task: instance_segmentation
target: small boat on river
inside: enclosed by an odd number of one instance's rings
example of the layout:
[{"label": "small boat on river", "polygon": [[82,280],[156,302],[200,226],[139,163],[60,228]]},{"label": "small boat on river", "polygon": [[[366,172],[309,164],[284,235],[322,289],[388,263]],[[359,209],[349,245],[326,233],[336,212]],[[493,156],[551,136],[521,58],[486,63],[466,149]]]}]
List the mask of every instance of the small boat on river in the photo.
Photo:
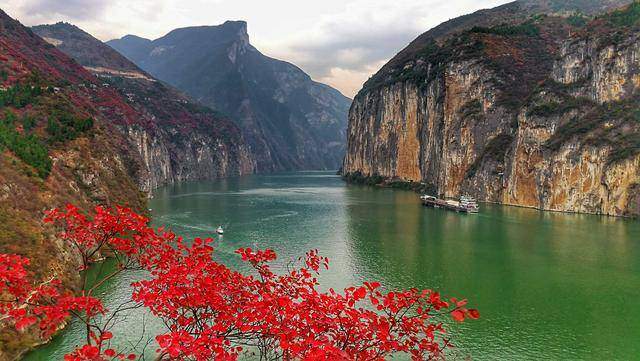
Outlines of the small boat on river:
[{"label": "small boat on river", "polygon": [[223,230],[222,226],[218,226],[216,230],[216,233],[220,235],[223,235],[224,234],[224,230]]}]

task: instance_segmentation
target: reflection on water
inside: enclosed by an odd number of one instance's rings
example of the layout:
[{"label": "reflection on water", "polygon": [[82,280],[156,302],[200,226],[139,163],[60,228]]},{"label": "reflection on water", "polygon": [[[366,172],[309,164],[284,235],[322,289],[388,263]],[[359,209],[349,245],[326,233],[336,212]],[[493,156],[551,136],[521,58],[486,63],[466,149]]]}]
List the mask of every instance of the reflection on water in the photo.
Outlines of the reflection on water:
[{"label": "reflection on water", "polygon": [[[341,287],[366,280],[381,280],[387,288],[421,287],[439,289],[450,295],[467,297],[481,312],[482,320],[451,326],[459,346],[458,354],[480,360],[511,359],[631,359],[640,353],[640,302],[640,224],[636,221],[602,217],[542,212],[522,208],[482,205],[480,215],[466,215],[421,207],[414,193],[346,185],[329,173],[307,172],[230,179],[217,182],[190,183],[167,187],[157,191],[151,203],[156,224],[168,226],[186,238],[212,235],[219,224],[225,225],[225,237],[217,241],[217,257],[235,267],[242,267],[233,253],[236,248],[247,246],[270,247],[277,251],[284,263],[315,247],[331,259],[331,269],[320,278],[324,287]],[[121,323],[115,333],[122,335],[116,342],[126,345],[138,340],[144,325],[150,335],[163,327],[143,312],[137,312]],[[29,354],[29,360],[58,359],[69,347],[82,342],[82,328],[74,324],[50,345]],[[113,307],[129,296],[128,283],[144,275],[129,274],[106,285],[102,291],[107,304]]]}]

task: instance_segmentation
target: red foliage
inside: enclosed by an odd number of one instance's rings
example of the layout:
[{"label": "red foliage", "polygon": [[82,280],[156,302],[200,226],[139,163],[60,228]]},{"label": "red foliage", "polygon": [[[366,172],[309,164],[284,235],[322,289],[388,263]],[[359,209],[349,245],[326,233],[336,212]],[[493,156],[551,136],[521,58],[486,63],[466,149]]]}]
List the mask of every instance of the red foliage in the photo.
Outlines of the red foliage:
[{"label": "red foliage", "polygon": [[[467,300],[444,300],[437,291],[412,289],[398,292],[382,292],[380,283],[374,282],[336,292],[333,288],[326,292],[318,290],[317,276],[322,268],[328,268],[328,259],[320,256],[316,250],[307,253],[298,267],[279,275],[272,271],[270,263],[277,259],[274,251],[242,248],[236,252],[256,271],[249,274],[243,274],[213,260],[212,239],[198,239],[188,244],[172,233],[148,227],[148,219],[126,208],[109,209],[97,207],[93,218],[89,220],[72,205],[63,210],[58,209],[47,212],[46,222],[62,224],[60,237],[74,246],[83,261],[83,269],[99,259],[100,253],[111,252],[119,258],[121,264],[109,278],[127,269],[142,268],[151,273],[149,278],[134,283],[133,301],[145,306],[169,327],[169,332],[156,337],[161,359],[234,360],[246,349],[256,350],[263,356],[279,359],[346,359],[379,360],[398,352],[408,353],[416,360],[439,358],[451,344],[444,336],[445,330],[439,316],[449,314],[456,321],[479,318],[479,311],[465,308]],[[60,294],[55,280],[36,287],[28,286],[26,268],[28,261],[18,256],[0,254],[0,294],[10,295],[10,299],[0,303],[0,314],[21,330],[37,322],[45,337],[52,334],[63,320],[70,315],[78,316],[87,326],[87,344],[67,355],[64,360],[136,359],[136,354],[125,355],[107,347],[112,335],[107,326],[97,322],[95,316],[106,312],[99,300],[91,296],[93,289],[87,289],[79,296]]]}]

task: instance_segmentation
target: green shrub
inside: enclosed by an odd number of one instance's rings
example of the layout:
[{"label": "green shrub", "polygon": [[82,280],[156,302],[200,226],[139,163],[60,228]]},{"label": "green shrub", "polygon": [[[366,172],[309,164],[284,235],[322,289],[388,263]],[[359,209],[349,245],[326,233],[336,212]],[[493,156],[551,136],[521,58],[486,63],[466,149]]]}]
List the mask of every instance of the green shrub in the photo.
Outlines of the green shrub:
[{"label": "green shrub", "polygon": [[579,13],[577,13],[570,15],[567,19],[567,23],[572,26],[575,27],[584,27],[587,23],[589,19],[589,18]]},{"label": "green shrub", "polygon": [[49,142],[52,143],[64,142],[70,140],[76,139],[81,134],[93,128],[94,122],[92,118],[78,118],[65,111],[57,111],[50,115],[47,122],[46,131],[49,135]]},{"label": "green shrub", "polygon": [[527,113],[528,116],[532,116],[547,117],[557,113],[560,108],[561,108],[561,104],[557,102],[550,102],[548,103],[540,104],[528,110]]},{"label": "green shrub", "polygon": [[617,146],[613,147],[612,150],[608,156],[608,163],[611,164],[619,162],[633,157],[640,153],[640,135],[636,134],[627,134],[617,139]]},{"label": "green shrub", "polygon": [[580,108],[584,106],[592,105],[594,103],[590,99],[582,97],[575,97],[563,93],[561,101],[553,101],[536,105],[527,111],[527,116],[547,117],[557,115],[562,115],[572,110]]},{"label": "green shrub", "polygon": [[21,108],[26,106],[35,102],[36,98],[43,94],[42,90],[40,86],[36,86],[17,84],[7,89],[0,91],[0,107],[13,106],[16,108]]},{"label": "green shrub", "polygon": [[460,112],[461,115],[463,119],[469,118],[470,117],[479,115],[483,113],[483,106],[480,100],[475,99],[477,100],[472,100],[466,103],[461,107]]},{"label": "green shrub", "polygon": [[37,121],[35,117],[28,115],[25,114],[22,118],[21,120],[23,128],[26,132],[30,132],[36,125]]},{"label": "green shrub", "polygon": [[635,1],[627,7],[610,13],[604,16],[609,22],[617,26],[623,26],[623,27],[636,25],[640,20],[640,1]]},{"label": "green shrub", "polygon": [[367,176],[363,175],[360,171],[355,171],[357,172],[352,172],[345,174],[343,178],[349,183],[354,184],[365,185],[372,186],[380,184],[384,182],[385,178],[377,174],[371,176]]},{"label": "green shrub", "polygon": [[470,29],[469,32],[474,33],[492,34],[496,35],[505,36],[525,36],[536,37],[540,35],[540,31],[538,27],[531,22],[527,22],[517,25],[511,25],[505,24],[499,25],[492,27],[486,27],[476,26]]},{"label": "green shrub", "polygon": [[33,167],[41,178],[46,178],[49,174],[51,170],[52,164],[51,160],[48,154],[48,150],[36,135],[24,135],[17,132],[14,125],[15,121],[15,115],[11,116],[5,115],[4,119],[0,120],[0,148],[7,148],[15,154],[19,158],[27,164]]},{"label": "green shrub", "polygon": [[503,162],[507,152],[513,143],[514,137],[508,134],[500,134],[491,139],[487,144],[480,155],[476,159],[472,165],[467,169],[466,176],[468,178],[472,178],[485,160],[492,160],[500,162]]}]

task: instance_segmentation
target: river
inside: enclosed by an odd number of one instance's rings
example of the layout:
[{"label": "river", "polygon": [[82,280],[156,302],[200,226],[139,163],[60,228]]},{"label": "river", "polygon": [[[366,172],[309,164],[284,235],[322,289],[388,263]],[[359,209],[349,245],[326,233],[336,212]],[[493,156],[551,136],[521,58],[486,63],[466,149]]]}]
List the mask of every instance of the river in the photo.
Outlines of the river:
[{"label": "river", "polygon": [[[156,191],[150,203],[155,225],[166,225],[186,238],[212,235],[219,224],[225,225],[225,236],[216,241],[216,257],[237,267],[239,261],[232,251],[240,247],[273,248],[284,262],[302,256],[308,249],[317,249],[331,260],[330,269],[320,278],[324,287],[340,288],[355,283],[378,280],[388,289],[417,287],[436,289],[447,295],[468,298],[471,306],[480,309],[482,319],[452,326],[458,357],[479,360],[630,360],[640,354],[640,222],[616,218],[546,212],[498,205],[481,205],[480,215],[467,215],[422,207],[415,192],[347,185],[330,172],[301,172],[236,178],[212,182],[187,183],[165,187]],[[162,329],[162,325],[139,309],[117,325],[115,342],[123,348],[144,345],[144,337]],[[73,323],[50,343],[28,354],[25,360],[60,360],[65,352],[83,340],[82,326]],[[129,283],[144,275],[129,273],[105,285],[99,292],[107,306],[112,308],[130,295]],[[156,348],[152,343],[147,349],[151,352]]]}]

